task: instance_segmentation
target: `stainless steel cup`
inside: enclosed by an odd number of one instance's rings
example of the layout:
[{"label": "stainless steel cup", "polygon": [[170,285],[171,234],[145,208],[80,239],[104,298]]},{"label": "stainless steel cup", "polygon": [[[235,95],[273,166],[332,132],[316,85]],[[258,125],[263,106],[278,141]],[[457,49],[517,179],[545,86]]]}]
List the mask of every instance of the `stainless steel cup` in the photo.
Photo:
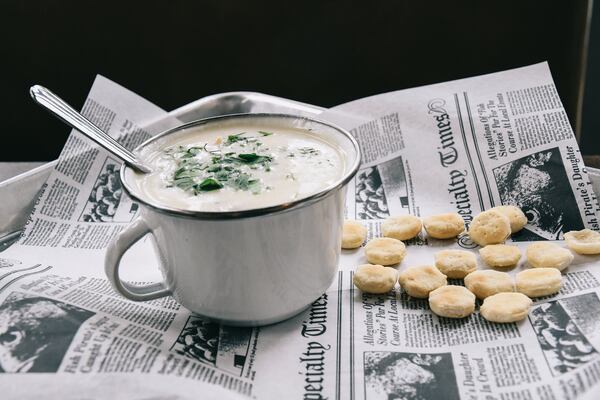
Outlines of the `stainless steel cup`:
[{"label": "stainless steel cup", "polygon": [[[299,313],[323,293],[331,284],[337,271],[340,252],[346,185],[357,172],[360,160],[359,146],[347,131],[327,123],[298,116],[275,114],[239,114],[196,121],[158,135],[139,146],[136,151],[142,155],[160,145],[166,137],[179,136],[233,122],[239,123],[267,125],[273,129],[295,127],[339,146],[346,158],[344,175],[331,186],[305,198],[271,207],[234,212],[202,212],[179,209],[156,204],[142,195],[133,178],[136,173],[125,165],[121,166],[120,177],[126,192],[142,205],[140,216],[111,241],[106,254],[105,271],[114,288],[126,298],[137,301],[144,301],[170,295],[191,311],[230,325],[253,326],[278,322]],[[129,284],[118,277],[120,260],[129,247],[148,233],[152,234],[164,281],[143,286]]]}]

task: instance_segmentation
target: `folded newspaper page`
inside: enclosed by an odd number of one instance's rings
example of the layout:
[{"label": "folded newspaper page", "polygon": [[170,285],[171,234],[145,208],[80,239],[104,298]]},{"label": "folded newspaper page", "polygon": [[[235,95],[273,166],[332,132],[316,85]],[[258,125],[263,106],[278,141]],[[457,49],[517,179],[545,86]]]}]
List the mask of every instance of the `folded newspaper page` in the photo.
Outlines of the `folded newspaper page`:
[{"label": "folded newspaper page", "polygon": [[[21,240],[0,255],[0,384],[3,398],[132,399],[142,398],[369,399],[596,399],[600,391],[600,286],[599,257],[576,255],[573,264],[563,272],[564,286],[557,295],[536,299],[527,319],[518,323],[499,324],[487,322],[478,312],[462,320],[434,316],[425,300],[411,298],[399,287],[384,295],[365,295],[352,285],[353,269],[366,261],[363,250],[344,250],[334,284],[304,312],[284,322],[260,328],[237,328],[221,325],[189,312],[170,298],[138,303],[126,300],[113,291],[103,273],[104,250],[110,240],[139,214],[139,207],[123,193],[117,173],[120,162],[80,134],[73,132],[43,190]],[[380,222],[390,216],[409,214],[421,216],[444,212],[459,212],[467,225],[480,211],[502,204],[519,205],[528,216],[528,225],[511,239],[523,252],[530,241],[561,240],[564,232],[586,228],[598,230],[598,205],[571,129],[546,63],[508,71],[369,97],[326,110],[320,118],[344,126],[358,139],[363,155],[361,170],[348,187],[347,218],[362,220],[369,228],[369,238],[380,236]],[[98,77],[81,112],[130,149],[150,136],[180,123],[162,110],[104,77]],[[397,268],[433,263],[434,252],[443,248],[464,248],[477,253],[477,246],[467,236],[445,242],[421,236],[408,242],[408,255]],[[135,245],[123,260],[125,277],[135,283],[160,280],[158,264],[147,238]],[[524,259],[511,274],[526,268]]]}]

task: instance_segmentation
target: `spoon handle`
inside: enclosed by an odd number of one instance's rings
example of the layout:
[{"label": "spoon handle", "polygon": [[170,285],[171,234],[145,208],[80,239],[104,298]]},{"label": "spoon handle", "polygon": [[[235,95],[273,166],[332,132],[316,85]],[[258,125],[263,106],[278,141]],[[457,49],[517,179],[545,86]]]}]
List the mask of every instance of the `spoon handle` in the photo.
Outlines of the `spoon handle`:
[{"label": "spoon handle", "polygon": [[124,147],[111,137],[74,109],[59,97],[45,87],[39,85],[35,85],[30,88],[30,95],[36,102],[45,108],[57,117],[72,127],[81,132],[133,168],[144,173],[148,173],[152,170],[138,159],[136,155]]}]

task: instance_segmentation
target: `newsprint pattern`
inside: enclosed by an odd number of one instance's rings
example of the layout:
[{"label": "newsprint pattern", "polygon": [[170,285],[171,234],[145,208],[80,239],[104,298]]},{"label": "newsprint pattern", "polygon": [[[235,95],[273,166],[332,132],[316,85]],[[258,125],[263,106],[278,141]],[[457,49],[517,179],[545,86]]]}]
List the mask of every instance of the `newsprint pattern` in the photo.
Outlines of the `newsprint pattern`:
[{"label": "newsprint pattern", "polygon": [[[578,256],[565,272],[563,290],[552,297],[536,299],[529,318],[519,323],[492,324],[476,313],[462,320],[440,318],[430,313],[427,301],[412,299],[398,288],[384,295],[364,295],[351,284],[354,266],[366,262],[362,250],[342,252],[337,276],[330,289],[299,315],[279,324],[258,328],[232,328],[190,313],[169,297],[138,304],[117,296],[103,275],[103,258],[107,242],[140,213],[137,205],[124,194],[116,175],[120,163],[82,136],[73,131],[56,167],[41,193],[22,239],[0,255],[0,385],[3,399],[53,398],[70,399],[151,399],[243,398],[266,399],[499,399],[597,399],[600,395],[600,258]],[[561,240],[565,231],[587,227],[598,231],[598,204],[547,64],[543,63],[514,70],[375,96],[335,107],[320,117],[349,129],[361,145],[363,166],[348,188],[347,216],[366,222],[370,237],[379,236],[381,220],[391,215],[458,212],[468,225],[479,211],[501,204],[516,204],[525,211],[529,224],[511,240],[523,250],[533,240]],[[99,75],[82,112],[130,148],[154,134],[179,123],[162,110]],[[134,246],[124,259],[126,278],[137,283],[161,279],[149,238]],[[448,244],[421,236],[409,242],[408,256],[398,268],[433,262],[433,252],[442,246],[477,250],[466,235]],[[524,261],[510,273],[526,268]]]}]

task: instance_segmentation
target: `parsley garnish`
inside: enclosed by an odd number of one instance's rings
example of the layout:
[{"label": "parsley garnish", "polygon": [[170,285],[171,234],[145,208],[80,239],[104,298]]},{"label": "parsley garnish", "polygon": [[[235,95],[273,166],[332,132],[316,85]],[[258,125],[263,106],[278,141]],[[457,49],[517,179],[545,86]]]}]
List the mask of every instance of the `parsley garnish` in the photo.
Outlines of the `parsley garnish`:
[{"label": "parsley garnish", "polygon": [[257,179],[253,179],[249,174],[241,173],[238,175],[229,182],[234,187],[240,190],[249,190],[256,194],[256,193],[260,192],[260,181]]},{"label": "parsley garnish", "polygon": [[246,140],[248,139],[242,136],[243,135],[247,132],[241,132],[241,133],[230,135],[227,138],[227,142],[226,140],[225,144],[228,145],[241,141]]},{"label": "parsley garnish", "polygon": [[182,158],[191,158],[196,156],[203,148],[201,147],[189,147],[191,148],[187,149],[181,157]]},{"label": "parsley garnish", "polygon": [[320,153],[320,151],[314,148],[310,147],[302,147],[298,149],[298,151],[301,155],[308,156],[312,156],[319,155]]},{"label": "parsley garnish", "polygon": [[262,163],[269,162],[273,159],[269,156],[262,155],[258,155],[255,153],[242,153],[237,155],[237,156],[242,162],[249,163]]},{"label": "parsley garnish", "polygon": [[223,187],[221,183],[216,180],[212,178],[207,178],[198,184],[194,186],[201,191],[210,191],[219,189]]},{"label": "parsley garnish", "polygon": [[[226,141],[220,146],[209,149],[206,144],[202,147],[194,146],[187,148],[183,146],[176,146],[165,150],[165,155],[174,160],[177,166],[169,186],[177,187],[185,191],[190,191],[195,195],[204,192],[218,190],[227,186],[237,190],[250,191],[257,194],[263,189],[260,180],[252,175],[251,170],[263,169],[265,171],[270,171],[270,165],[273,160],[272,156],[268,154],[258,154],[259,146],[263,151],[267,150],[255,136],[244,136],[247,132],[242,132],[237,134],[228,136]],[[254,152],[234,152],[236,146],[245,147],[246,144],[252,144]],[[271,132],[258,131],[263,136],[269,136]],[[206,156],[199,156],[200,152],[205,152]],[[226,148],[230,151],[223,152]]]}]

